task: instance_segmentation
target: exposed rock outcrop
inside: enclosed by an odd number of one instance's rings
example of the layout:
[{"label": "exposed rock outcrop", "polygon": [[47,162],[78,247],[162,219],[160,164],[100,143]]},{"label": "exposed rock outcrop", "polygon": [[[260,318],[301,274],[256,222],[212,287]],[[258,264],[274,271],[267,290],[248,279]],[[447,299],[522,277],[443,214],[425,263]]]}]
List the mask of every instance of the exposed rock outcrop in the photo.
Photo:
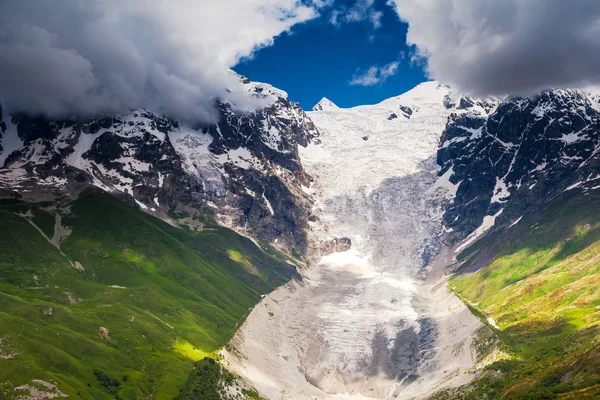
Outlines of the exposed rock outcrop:
[{"label": "exposed rock outcrop", "polygon": [[305,146],[319,137],[317,130],[298,104],[289,100],[286,93],[265,84],[253,83],[242,77],[241,83],[252,95],[270,100],[270,105],[253,112],[239,112],[231,104],[219,103],[221,118],[217,124],[193,127],[146,110],[136,110],[127,115],[90,119],[70,119],[58,121],[22,115],[3,115],[1,130],[2,144],[9,143],[2,151],[0,159],[0,185],[5,196],[42,200],[76,195],[82,190],[92,185],[123,198],[147,212],[169,221],[178,220],[183,222],[207,217],[227,226],[270,242],[282,248],[304,253],[307,247],[307,222],[312,204],[310,196],[301,188],[310,186],[311,179],[304,171],[298,155],[298,146]]},{"label": "exposed rock outcrop", "polygon": [[322,241],[321,243],[320,250],[321,256],[324,256],[339,252],[343,252],[351,249],[352,245],[351,239],[346,237],[342,237],[340,238],[334,238]]},{"label": "exposed rock outcrop", "polygon": [[501,102],[476,100],[465,98],[460,100],[460,111],[452,114],[442,136],[437,161],[442,167],[440,174],[448,176],[451,183],[456,185],[456,197],[446,210],[444,217],[444,223],[448,229],[453,231],[451,235],[453,242],[463,238],[483,225],[504,225],[512,223],[526,213],[537,209],[562,192],[578,187],[585,190],[597,186],[600,175],[598,169],[600,162],[600,105],[595,95],[575,90],[549,90],[530,98],[510,97]]}]

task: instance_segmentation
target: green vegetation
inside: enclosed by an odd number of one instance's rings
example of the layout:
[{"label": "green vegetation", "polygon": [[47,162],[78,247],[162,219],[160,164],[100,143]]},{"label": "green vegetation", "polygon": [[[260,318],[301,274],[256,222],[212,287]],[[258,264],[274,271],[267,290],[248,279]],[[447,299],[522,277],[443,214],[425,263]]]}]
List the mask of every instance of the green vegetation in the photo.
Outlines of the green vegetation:
[{"label": "green vegetation", "polygon": [[538,215],[525,218],[513,227],[483,239],[463,257],[464,262],[450,283],[455,291],[481,319],[490,325],[504,343],[503,350],[509,358],[487,366],[488,373],[471,385],[455,390],[448,390],[435,397],[439,399],[478,399],[483,398],[538,399],[600,399],[600,203],[597,197],[571,194],[555,201]]},{"label": "green vegetation", "polygon": [[221,385],[221,380],[233,380],[231,374],[226,371],[214,360],[210,358],[206,358],[195,363],[193,372],[191,372],[185,385],[181,390],[179,394],[174,400],[193,400],[197,399],[214,400],[221,400],[221,395],[223,391]]},{"label": "green vegetation", "polygon": [[107,392],[116,396],[121,385],[118,380],[110,376],[106,373],[102,371],[95,369],[93,372],[101,386],[104,387]]},{"label": "green vegetation", "polygon": [[237,381],[236,377],[225,369],[217,362],[213,359],[209,358],[204,358],[194,364],[194,369],[190,374],[186,383],[178,395],[174,400],[240,400],[263,400],[255,390],[245,388]]},{"label": "green vegetation", "polygon": [[8,399],[28,393],[16,387],[32,384],[34,379],[55,385],[62,393],[77,398],[91,399],[136,398],[173,399],[184,385],[195,361],[213,354],[226,343],[260,297],[296,274],[294,267],[263,251],[249,240],[229,230],[216,226],[206,226],[204,230],[194,231],[176,228],[98,191],[89,191],[71,203],[62,205],[62,223],[73,231],[60,245],[60,249],[52,245],[36,228],[52,238],[56,211],[46,211],[38,205],[11,201],[0,202],[0,392]]}]

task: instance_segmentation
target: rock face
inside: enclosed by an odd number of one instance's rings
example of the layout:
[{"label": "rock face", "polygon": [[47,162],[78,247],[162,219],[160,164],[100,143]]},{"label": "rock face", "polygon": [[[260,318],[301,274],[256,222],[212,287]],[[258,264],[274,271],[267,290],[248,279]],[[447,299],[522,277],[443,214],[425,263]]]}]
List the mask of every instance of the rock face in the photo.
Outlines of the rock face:
[{"label": "rock face", "polygon": [[75,195],[86,187],[93,185],[136,204],[143,210],[165,219],[188,220],[207,215],[220,223],[288,249],[294,248],[301,253],[306,252],[307,242],[306,229],[312,200],[302,189],[310,186],[310,177],[304,172],[298,156],[298,146],[305,146],[319,136],[317,130],[298,104],[290,101],[285,93],[265,84],[253,83],[241,77],[243,85],[252,95],[270,100],[270,105],[255,112],[241,113],[228,104],[218,104],[221,117],[218,124],[192,127],[145,110],[136,110],[127,115],[85,120],[77,119],[54,121],[39,117],[1,115],[0,188],[5,196],[23,197],[37,200]]},{"label": "rock face", "polygon": [[491,226],[512,224],[525,214],[534,211],[562,192],[578,187],[588,190],[596,186],[600,175],[598,168],[600,160],[600,105],[597,97],[592,94],[574,90],[550,90],[530,98],[510,97],[501,102],[476,100],[464,98],[459,101],[459,111],[452,114],[442,136],[437,161],[442,168],[440,175],[447,177],[451,183],[456,185],[456,198],[447,208],[444,217],[444,224],[452,233],[452,240],[462,239],[473,232],[480,234]]},{"label": "rock face", "polygon": [[351,249],[352,245],[351,239],[347,237],[343,237],[339,238],[335,238],[321,241],[320,252],[320,256],[325,256],[330,255],[334,253],[347,251]]}]

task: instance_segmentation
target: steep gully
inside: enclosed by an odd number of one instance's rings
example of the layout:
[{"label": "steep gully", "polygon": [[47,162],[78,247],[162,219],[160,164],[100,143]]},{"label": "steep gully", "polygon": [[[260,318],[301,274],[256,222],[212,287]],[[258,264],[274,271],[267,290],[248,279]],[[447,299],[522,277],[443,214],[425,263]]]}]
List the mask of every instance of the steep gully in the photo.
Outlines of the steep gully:
[{"label": "steep gully", "polygon": [[375,105],[346,109],[331,108],[311,113],[310,117],[321,131],[321,143],[312,144],[301,151],[302,163],[315,181],[310,189],[317,199],[316,207],[320,220],[311,227],[317,237],[349,237],[352,241],[352,250],[323,257],[318,265],[304,272],[302,281],[294,281],[270,294],[253,310],[232,341],[227,357],[235,371],[244,377],[269,399],[365,399],[409,398],[426,395],[443,386],[461,384],[472,378],[469,372],[476,362],[473,339],[481,324],[456,297],[449,293],[444,281],[444,261],[434,262],[434,255],[445,252],[439,241],[443,233],[442,206],[457,188],[437,175],[439,168],[434,161],[439,139],[451,109],[444,104],[449,94],[449,89],[429,81],[403,95]]}]

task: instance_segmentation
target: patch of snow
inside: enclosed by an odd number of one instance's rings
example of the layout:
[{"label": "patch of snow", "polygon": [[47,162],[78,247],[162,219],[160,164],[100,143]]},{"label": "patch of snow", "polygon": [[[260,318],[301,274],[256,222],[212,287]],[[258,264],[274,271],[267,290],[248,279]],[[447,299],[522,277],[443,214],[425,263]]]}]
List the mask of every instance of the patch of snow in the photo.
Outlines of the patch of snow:
[{"label": "patch of snow", "polygon": [[227,163],[231,163],[237,167],[248,170],[252,168],[260,171],[264,169],[263,165],[260,160],[250,153],[248,149],[243,147],[239,147],[239,148],[231,150],[229,152],[219,155],[215,155],[215,159],[222,164]]},{"label": "patch of snow", "polygon": [[136,199],[134,199],[135,201],[138,205],[138,206],[144,210],[148,210],[150,208]]},{"label": "patch of snow", "polygon": [[450,140],[446,140],[442,146],[441,148],[446,148],[453,144],[465,141],[466,139],[467,141],[467,137],[461,136],[457,137],[456,137]]},{"label": "patch of snow", "polygon": [[496,323],[494,319],[490,317],[491,318],[487,318],[487,322],[493,327],[496,329],[500,330],[499,326]]},{"label": "patch of snow", "polygon": [[280,131],[276,126],[272,125],[270,119],[266,118],[262,120],[261,138],[264,144],[268,147],[274,150],[278,151],[281,143],[281,135]]},{"label": "patch of snow", "polygon": [[544,170],[548,165],[549,164],[545,161],[543,162],[535,167],[535,168],[530,171],[531,172],[538,172]]},{"label": "patch of snow", "polygon": [[509,227],[510,228],[514,226],[520,222],[522,220],[523,216],[520,216],[516,221],[512,223]]},{"label": "patch of snow", "polygon": [[580,181],[571,185],[564,190],[565,192],[576,188],[582,185],[585,182]]},{"label": "patch of snow", "polygon": [[136,158],[129,156],[124,156],[114,160],[114,162],[120,163],[124,165],[124,169],[132,173],[140,172],[140,171],[144,172],[148,172],[150,170],[151,164],[137,160]]},{"label": "patch of snow", "polygon": [[340,108],[334,103],[330,100],[324,97],[312,108],[311,112],[312,111],[321,111],[336,110]]},{"label": "patch of snow", "polygon": [[559,139],[562,141],[568,144],[572,144],[582,139],[581,138],[578,133],[571,133],[567,134],[563,134],[563,136]]},{"label": "patch of snow", "polygon": [[301,188],[304,193],[310,195],[314,193],[314,190],[312,188],[301,185]]},{"label": "patch of snow", "polygon": [[255,96],[263,99],[266,101],[264,105],[269,105],[275,102],[280,98],[287,99],[289,95],[284,91],[273,86],[269,84],[260,82],[250,82],[242,86],[248,92],[255,94]]},{"label": "patch of snow", "polygon": [[83,154],[90,150],[95,140],[108,130],[100,130],[96,133],[92,134],[81,132],[78,139],[77,143],[73,147],[73,152],[66,158],[66,162],[70,165],[74,167],[84,171],[89,169],[89,162],[83,158]]},{"label": "patch of snow", "polygon": [[[219,193],[225,193],[223,178],[225,173],[220,166],[214,154],[210,152],[209,147],[214,138],[208,133],[200,131],[194,130],[186,126],[181,126],[179,130],[169,133],[169,138],[175,150],[182,160],[182,167],[187,173],[200,179],[204,186],[204,191],[213,191]],[[217,132],[220,132],[217,125]]]},{"label": "patch of snow", "polygon": [[493,203],[505,203],[510,195],[509,191],[504,178],[497,178],[496,184],[493,192],[493,196],[490,202]]},{"label": "patch of snow", "polygon": [[454,175],[453,167],[450,167],[443,175],[439,177],[432,189],[438,188],[442,188],[446,191],[449,198],[454,199],[461,182],[454,184],[449,180]]},{"label": "patch of snow", "polygon": [[263,200],[264,200],[271,215],[275,215],[274,210],[270,202],[266,197],[263,191],[262,196]]},{"label": "patch of snow", "polygon": [[[146,131],[161,141],[165,141],[165,134],[158,130],[152,128],[152,120],[145,116],[148,110],[136,110],[136,111],[122,118],[123,124],[118,129],[114,129],[114,133],[120,136],[126,137],[139,136],[143,136]],[[134,125],[130,125],[131,122]]]},{"label": "patch of snow", "polygon": [[504,209],[500,209],[495,215],[489,215],[485,216],[481,225],[465,239],[465,240],[455,251],[455,253],[459,253],[468,247],[491,229],[495,225],[495,221],[497,217],[501,215]]},{"label": "patch of snow", "polygon": [[0,138],[0,144],[2,147],[2,151],[0,154],[0,168],[5,167],[5,163],[9,155],[23,146],[23,141],[19,138],[16,126],[12,122],[10,118],[6,118],[5,122],[7,126],[7,130]]},{"label": "patch of snow", "polygon": [[536,117],[541,118],[547,113],[554,110],[553,105],[549,102],[536,106],[532,111],[531,114],[535,115]]},{"label": "patch of snow", "polygon": [[36,184],[43,186],[57,187],[64,186],[68,183],[68,182],[67,178],[63,177],[58,177],[53,175],[43,178],[37,179]]}]

